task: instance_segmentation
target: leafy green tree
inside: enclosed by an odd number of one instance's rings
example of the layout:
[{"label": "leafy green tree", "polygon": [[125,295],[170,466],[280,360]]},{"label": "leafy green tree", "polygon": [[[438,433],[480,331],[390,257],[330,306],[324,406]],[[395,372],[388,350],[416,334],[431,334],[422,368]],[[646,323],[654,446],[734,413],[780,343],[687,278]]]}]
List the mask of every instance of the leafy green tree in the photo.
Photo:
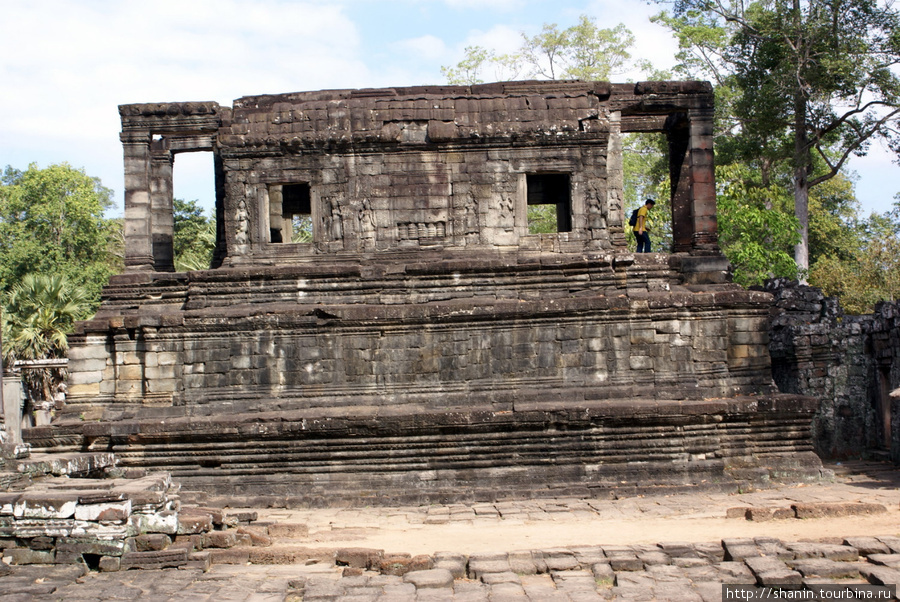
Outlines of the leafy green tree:
[{"label": "leafy green tree", "polygon": [[106,219],[103,212],[111,206],[111,191],[103,187],[98,180],[64,163],[41,169],[33,163],[23,172],[7,167],[0,183],[0,290],[8,290],[30,273],[64,275],[75,285],[85,290],[95,306],[99,303],[100,290],[117,268],[116,245],[120,235],[120,227],[115,221]]},{"label": "leafy green tree", "polygon": [[[522,34],[523,44],[516,53],[498,55],[492,50],[479,46],[470,46],[465,49],[465,57],[454,67],[441,67],[441,71],[448,83],[468,85],[484,82],[485,72],[490,69],[492,73],[491,78],[496,81],[510,80],[525,72],[528,77],[547,79],[607,80],[613,74],[626,70],[632,66],[630,50],[636,40],[633,33],[621,24],[608,29],[598,27],[595,20],[582,14],[577,24],[561,31],[556,24],[545,24],[541,32],[533,36]],[[649,65],[643,62],[638,65],[644,69],[649,69]]]},{"label": "leafy green tree", "polygon": [[175,267],[177,271],[191,271],[209,269],[215,245],[215,220],[204,215],[203,208],[199,206],[197,200],[187,201],[175,198],[173,202],[174,214],[174,227],[173,246]]},{"label": "leafy green tree", "polygon": [[883,214],[874,214],[868,219],[857,225],[856,231],[861,233],[862,242],[856,249],[837,248],[817,260],[810,273],[810,282],[828,294],[838,296],[845,311],[852,314],[870,313],[879,301],[895,301],[900,299],[900,194],[893,210]]},{"label": "leafy green tree", "polygon": [[752,171],[744,165],[718,166],[716,172],[718,182],[717,203],[719,241],[724,253],[734,267],[734,281],[746,286],[761,284],[767,279],[775,277],[797,278],[798,269],[790,251],[799,236],[796,219],[788,208],[790,203],[785,188],[775,185],[764,186],[754,179]]},{"label": "leafy green tree", "polygon": [[[76,320],[84,319],[91,314],[90,297],[83,288],[74,285],[61,274],[28,274],[5,294],[3,306],[3,346],[4,364],[11,365],[17,360],[56,359],[65,357],[68,347],[66,335],[72,331]],[[57,369],[27,370],[25,382],[30,398],[50,400],[62,378]]]},{"label": "leafy green tree", "polygon": [[800,235],[793,253],[802,273],[809,268],[809,210],[811,189],[837,176],[850,156],[864,154],[873,138],[893,139],[900,110],[900,81],[894,69],[900,60],[900,17],[891,4],[868,0],[840,1],[826,0],[656,0],[673,6],[673,14],[663,13],[656,20],[669,26],[679,39],[683,71],[695,76],[712,77],[727,90],[722,94],[730,117],[735,156],[761,156],[758,166],[765,180],[771,167],[784,161],[790,170],[794,209]]},{"label": "leafy green tree", "polygon": [[454,67],[441,66],[441,72],[449,84],[460,85],[471,85],[484,83],[485,71],[491,68],[491,74],[486,76],[495,81],[508,81],[516,78],[522,69],[522,58],[518,53],[498,55],[495,51],[476,45],[466,47],[464,51],[464,58]]}]

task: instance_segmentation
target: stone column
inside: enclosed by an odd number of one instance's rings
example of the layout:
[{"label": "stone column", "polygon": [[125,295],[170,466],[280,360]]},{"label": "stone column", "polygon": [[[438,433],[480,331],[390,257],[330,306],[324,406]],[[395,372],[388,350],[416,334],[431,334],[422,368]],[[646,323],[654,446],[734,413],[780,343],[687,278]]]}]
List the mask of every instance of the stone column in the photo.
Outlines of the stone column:
[{"label": "stone column", "polygon": [[682,112],[668,116],[665,127],[667,133],[669,152],[669,164],[671,188],[673,251],[677,253],[692,251],[693,231],[691,181],[691,171],[689,151],[689,130],[686,117]]},{"label": "stone column", "polygon": [[625,247],[627,243],[625,233],[619,226],[627,222],[623,214],[624,208],[624,179],[623,150],[621,134],[621,111],[615,111],[609,115],[609,134],[606,161],[606,168],[607,176],[606,185],[607,195],[605,212],[607,219],[608,230],[607,234],[613,246],[618,247]]},{"label": "stone column", "polygon": [[150,175],[150,193],[151,215],[150,225],[151,247],[154,269],[161,272],[174,272],[174,251],[173,247],[174,229],[173,186],[173,155],[169,150],[165,139],[153,141],[151,148]]},{"label": "stone column", "polygon": [[125,189],[124,202],[125,206],[124,225],[125,253],[125,267],[128,272],[154,270],[154,262],[151,238],[150,154],[150,146],[151,136],[149,131],[127,131],[120,134],[124,150],[124,179]]},{"label": "stone column", "polygon": [[713,142],[713,109],[692,110],[689,115],[689,133],[692,205],[692,232],[691,251],[696,254],[719,254],[717,234],[716,199]]}]

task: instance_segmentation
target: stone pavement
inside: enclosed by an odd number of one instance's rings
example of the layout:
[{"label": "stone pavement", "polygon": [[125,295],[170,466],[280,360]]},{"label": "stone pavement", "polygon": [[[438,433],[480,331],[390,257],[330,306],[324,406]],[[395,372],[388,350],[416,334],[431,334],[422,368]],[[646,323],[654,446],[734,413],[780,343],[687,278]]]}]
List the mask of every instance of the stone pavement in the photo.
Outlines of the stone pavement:
[{"label": "stone pavement", "polygon": [[265,557],[270,564],[248,564],[249,555],[236,549],[217,551],[207,572],[199,568],[89,572],[77,566],[12,566],[0,579],[0,600],[150,600],[440,601],[720,600],[722,583],[812,587],[816,584],[897,584],[900,580],[900,473],[892,466],[856,463],[837,467],[834,481],[735,494],[697,492],[678,495],[610,500],[551,499],[406,508],[353,508],[310,510],[258,509],[260,527],[268,524],[273,546],[259,549],[254,561]]}]

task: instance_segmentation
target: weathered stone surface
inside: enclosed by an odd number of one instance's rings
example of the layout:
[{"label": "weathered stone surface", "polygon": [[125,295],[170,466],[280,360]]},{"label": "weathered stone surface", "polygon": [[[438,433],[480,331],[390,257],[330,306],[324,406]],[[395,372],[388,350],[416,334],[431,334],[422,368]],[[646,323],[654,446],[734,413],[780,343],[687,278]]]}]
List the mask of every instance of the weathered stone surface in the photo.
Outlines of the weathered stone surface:
[{"label": "weathered stone surface", "polygon": [[819,577],[839,579],[858,577],[859,573],[858,567],[854,564],[849,562],[838,562],[824,558],[810,558],[790,562],[791,566],[805,577]]},{"label": "weathered stone surface", "polygon": [[890,548],[885,544],[874,537],[862,536],[844,538],[844,544],[856,548],[861,556],[868,556],[872,554],[890,554]]},{"label": "weathered stone surface", "polygon": [[797,518],[813,518],[830,517],[854,515],[878,514],[887,512],[887,508],[880,504],[862,503],[806,503],[792,505]]},{"label": "weathered stone surface", "polygon": [[187,562],[187,550],[174,548],[169,550],[141,552],[131,552],[122,555],[121,559],[120,568],[124,570],[136,568],[141,569],[158,569],[162,568],[184,566]]},{"label": "weathered stone surface", "polygon": [[335,563],[339,565],[368,569],[378,565],[384,557],[384,550],[364,548],[340,548],[335,554]]},{"label": "weathered stone surface", "polygon": [[418,589],[448,588],[453,586],[453,575],[447,570],[438,568],[407,573],[403,578],[405,582],[414,584]]},{"label": "weathered stone surface", "polygon": [[309,528],[307,524],[299,523],[275,523],[267,527],[268,536],[275,538],[281,538],[298,539],[307,538],[309,533]]},{"label": "weathered stone surface", "polygon": [[746,565],[750,568],[756,578],[756,582],[761,586],[797,586],[802,585],[802,576],[799,572],[792,570],[782,561],[776,558],[766,557],[750,557],[745,560]]}]

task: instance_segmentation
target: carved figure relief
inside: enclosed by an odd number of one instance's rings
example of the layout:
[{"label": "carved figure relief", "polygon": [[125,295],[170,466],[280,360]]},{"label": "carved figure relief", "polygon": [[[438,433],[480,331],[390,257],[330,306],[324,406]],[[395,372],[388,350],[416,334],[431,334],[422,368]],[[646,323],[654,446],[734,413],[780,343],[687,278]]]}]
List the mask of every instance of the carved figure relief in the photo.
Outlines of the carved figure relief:
[{"label": "carved figure relief", "polygon": [[241,198],[236,214],[236,229],[235,240],[237,244],[247,244],[249,241],[249,220],[246,201]]},{"label": "carved figure relief", "polygon": [[323,232],[327,232],[333,240],[338,241],[343,240],[343,224],[342,209],[338,200],[336,197],[331,197],[322,200],[326,210],[326,215],[322,218]]},{"label": "carved figure relief", "polygon": [[500,199],[499,207],[500,213],[500,224],[504,227],[510,230],[514,227],[515,213],[515,204],[511,195],[506,192],[500,192]]},{"label": "carved figure relief", "polygon": [[479,205],[477,199],[473,193],[469,192],[467,196],[467,201],[465,207],[465,229],[466,233],[479,233],[478,214]]},{"label": "carved figure relief", "polygon": [[374,214],[369,199],[365,198],[362,202],[358,215],[359,231],[360,242],[362,243],[363,247],[368,248],[374,246],[375,236],[375,223]]}]

